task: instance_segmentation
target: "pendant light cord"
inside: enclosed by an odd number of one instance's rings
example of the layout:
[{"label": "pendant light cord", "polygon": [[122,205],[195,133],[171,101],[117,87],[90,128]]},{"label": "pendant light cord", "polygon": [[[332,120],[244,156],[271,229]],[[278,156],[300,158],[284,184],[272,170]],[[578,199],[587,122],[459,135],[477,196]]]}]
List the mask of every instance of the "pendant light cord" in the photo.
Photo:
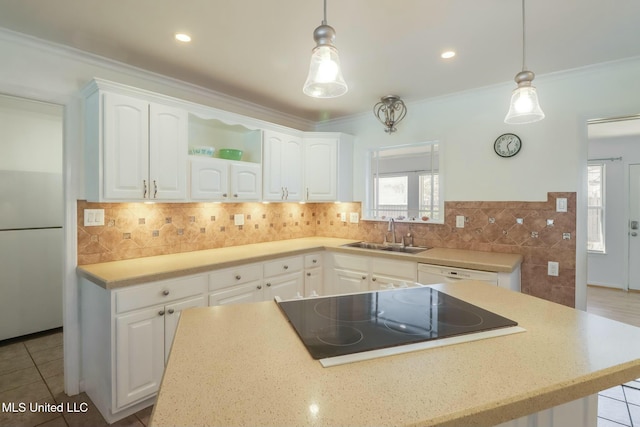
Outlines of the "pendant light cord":
[{"label": "pendant light cord", "polygon": [[322,22],[322,25],[327,25],[327,2],[328,1],[324,0],[324,18]]},{"label": "pendant light cord", "polygon": [[525,33],[526,33],[525,26],[525,0],[522,0],[522,32],[523,30],[522,37],[522,49],[523,53],[522,64],[522,70],[525,71],[526,69],[526,54]]}]

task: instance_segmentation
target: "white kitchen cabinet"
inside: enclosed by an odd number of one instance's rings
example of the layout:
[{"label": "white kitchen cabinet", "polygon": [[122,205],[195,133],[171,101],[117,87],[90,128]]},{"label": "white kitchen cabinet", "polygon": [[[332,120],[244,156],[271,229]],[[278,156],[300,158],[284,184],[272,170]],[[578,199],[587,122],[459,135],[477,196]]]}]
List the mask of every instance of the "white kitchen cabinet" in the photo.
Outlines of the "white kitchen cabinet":
[{"label": "white kitchen cabinet", "polygon": [[232,287],[214,292],[209,295],[209,306],[236,304],[258,302],[263,301],[262,281],[260,280],[233,286]]},{"label": "white kitchen cabinet", "polygon": [[324,271],[323,254],[319,252],[305,255],[304,260],[304,296],[307,297],[323,295],[324,289]]},{"label": "white kitchen cabinet", "polygon": [[187,110],[145,100],[134,95],[99,90],[97,85],[92,85],[85,99],[85,167],[87,199],[93,201],[105,201],[186,200],[187,180]]},{"label": "white kitchen cabinet", "polygon": [[394,259],[386,259],[382,257],[378,257],[330,252],[330,269],[333,280],[330,284],[334,287],[325,290],[330,294],[340,294],[373,290],[388,289],[392,284],[394,287],[407,285],[411,286],[417,279],[417,262]]},{"label": "white kitchen cabinet", "polygon": [[261,166],[255,163],[232,161],[214,158],[202,158],[191,156],[190,161],[190,200],[225,201],[256,201],[261,199]]},{"label": "white kitchen cabinet", "polygon": [[82,375],[87,393],[109,424],[152,404],[159,386],[181,312],[188,308],[205,306],[208,283],[208,275],[195,275],[110,290],[102,288],[84,279],[80,281],[82,352]]},{"label": "white kitchen cabinet", "polygon": [[263,200],[274,201],[302,201],[303,163],[302,154],[303,150],[302,137],[271,131],[265,130],[263,146]]},{"label": "white kitchen cabinet", "polygon": [[353,136],[337,133],[305,133],[304,140],[304,166],[305,200],[321,202],[334,201],[351,201],[353,197]]}]

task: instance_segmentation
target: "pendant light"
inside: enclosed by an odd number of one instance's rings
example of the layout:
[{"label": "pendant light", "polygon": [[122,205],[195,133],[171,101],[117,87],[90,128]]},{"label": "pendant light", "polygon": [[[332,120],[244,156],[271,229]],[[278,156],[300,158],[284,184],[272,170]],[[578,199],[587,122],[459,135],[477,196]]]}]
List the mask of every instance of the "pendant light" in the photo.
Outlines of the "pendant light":
[{"label": "pendant light", "polygon": [[517,74],[514,79],[517,84],[517,88],[513,90],[509,111],[503,121],[508,124],[522,124],[535,122],[544,119],[545,115],[541,109],[539,103],[536,88],[531,84],[535,76],[533,72],[526,70],[525,61],[526,57],[525,42],[525,0],[522,0],[522,26],[523,34],[522,38],[523,54],[523,64],[522,71]]},{"label": "pendant light", "polygon": [[326,14],[326,0],[324,0],[324,18],[320,26],[315,29],[313,35],[316,45],[312,52],[309,73],[303,88],[303,91],[306,95],[317,98],[331,98],[338,97],[346,93],[348,88],[343,78],[340,67],[340,63],[337,50],[333,43],[335,39],[335,31],[331,26],[327,25]]}]

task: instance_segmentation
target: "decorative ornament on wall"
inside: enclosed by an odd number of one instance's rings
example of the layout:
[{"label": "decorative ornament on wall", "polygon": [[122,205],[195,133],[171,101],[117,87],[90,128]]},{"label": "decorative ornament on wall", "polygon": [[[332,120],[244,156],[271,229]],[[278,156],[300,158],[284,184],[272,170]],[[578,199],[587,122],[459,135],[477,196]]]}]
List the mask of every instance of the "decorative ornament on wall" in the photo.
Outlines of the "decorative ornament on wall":
[{"label": "decorative ornament on wall", "polygon": [[494,145],[494,149],[495,153],[501,157],[507,158],[515,156],[520,150],[522,146],[522,141],[517,135],[510,133],[505,134],[501,135],[495,140]]}]

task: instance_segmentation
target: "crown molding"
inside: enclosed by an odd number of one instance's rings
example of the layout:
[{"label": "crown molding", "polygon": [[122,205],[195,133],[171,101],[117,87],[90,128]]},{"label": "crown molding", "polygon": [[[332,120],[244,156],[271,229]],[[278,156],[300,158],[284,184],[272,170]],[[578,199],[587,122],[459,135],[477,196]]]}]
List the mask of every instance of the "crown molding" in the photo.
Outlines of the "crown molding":
[{"label": "crown molding", "polygon": [[53,53],[62,57],[127,75],[135,78],[147,80],[156,84],[164,85],[195,96],[209,98],[214,105],[209,105],[215,108],[220,108],[214,104],[225,104],[225,109],[229,106],[229,111],[301,130],[310,130],[315,128],[315,122],[289,114],[220,92],[147,70],[122,62],[107,58],[74,48],[3,28],[0,28],[0,40],[49,53]]}]

